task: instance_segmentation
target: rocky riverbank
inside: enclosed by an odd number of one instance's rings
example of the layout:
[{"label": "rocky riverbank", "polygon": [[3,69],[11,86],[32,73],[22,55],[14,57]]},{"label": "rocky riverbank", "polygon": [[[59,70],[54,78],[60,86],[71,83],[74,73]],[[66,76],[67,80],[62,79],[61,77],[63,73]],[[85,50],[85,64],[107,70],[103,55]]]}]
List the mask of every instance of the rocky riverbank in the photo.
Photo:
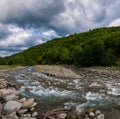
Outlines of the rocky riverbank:
[{"label": "rocky riverbank", "polygon": [[76,112],[76,107],[74,106],[69,107],[65,106],[66,107],[56,109],[49,111],[42,115],[37,115],[40,113],[36,111],[35,110],[37,103],[34,98],[27,98],[25,97],[21,98],[21,93],[14,88],[16,86],[10,82],[9,82],[4,79],[0,79],[0,118],[3,119],[41,119],[39,118],[44,119],[95,119],[93,118],[100,119],[104,119],[104,114],[100,114],[102,113],[98,110],[93,110],[92,108],[84,110],[80,115],[77,115]]},{"label": "rocky riverbank", "polygon": [[36,119],[36,118],[38,114],[35,110],[35,106],[38,104],[36,103],[34,98],[31,98],[21,97],[21,95],[20,91],[17,91],[14,87],[16,86],[10,82],[9,82],[4,79],[0,79],[0,117],[3,119],[29,119],[27,118],[32,119]]},{"label": "rocky riverbank", "polygon": [[[102,103],[102,98],[105,98],[106,101],[108,97],[109,98],[111,102],[113,97],[118,99],[119,97],[119,86],[120,74],[120,70],[115,68],[81,68],[58,66],[53,66],[39,65],[41,66],[30,67],[26,67],[11,69],[0,69],[0,115],[2,119],[105,119],[115,119],[119,119],[119,108],[120,106],[118,102],[116,106],[109,105],[107,106],[111,106],[109,112],[107,109],[107,114],[105,114],[103,110],[97,108],[91,107],[89,103],[95,104],[94,103],[94,101],[98,100],[97,104],[98,103]],[[42,97],[49,98],[50,100],[53,99],[52,103],[56,105],[56,98],[53,98],[57,95],[58,97],[58,101],[65,100],[69,98],[75,102],[76,104],[68,105],[62,105],[62,103],[54,109],[55,108],[48,109],[44,111],[42,107],[43,106],[47,108],[47,103],[50,103],[48,102],[42,103]],[[87,102],[82,104],[84,105],[89,105],[87,106],[81,110],[82,105],[79,101],[80,101],[82,96],[86,97]],[[38,101],[39,100],[33,97],[37,95],[36,94],[40,95],[41,99]],[[115,86],[115,88],[117,88],[117,92],[115,92],[116,90],[110,90]],[[27,95],[29,92],[30,94],[29,96],[25,95],[25,90]],[[81,94],[79,94],[83,91],[85,91]],[[80,106],[76,105],[81,104]],[[78,97],[75,96],[77,95]],[[98,101],[100,100],[101,102]]]}]

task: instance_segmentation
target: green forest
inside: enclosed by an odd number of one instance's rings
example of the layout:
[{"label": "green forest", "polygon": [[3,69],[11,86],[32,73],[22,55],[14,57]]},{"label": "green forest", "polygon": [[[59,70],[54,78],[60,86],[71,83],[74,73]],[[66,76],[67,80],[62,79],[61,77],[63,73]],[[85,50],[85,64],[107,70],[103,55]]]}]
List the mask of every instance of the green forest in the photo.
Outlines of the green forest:
[{"label": "green forest", "polygon": [[2,58],[0,58],[0,65],[27,65],[46,64],[60,64],[71,65],[75,65],[83,67],[98,66],[120,66],[120,27],[112,27],[108,28],[99,28],[91,30],[90,30],[87,32],[85,32],[77,34],[76,33],[71,35],[60,38],[58,38],[51,40],[47,42],[30,48],[21,52],[8,57]]}]

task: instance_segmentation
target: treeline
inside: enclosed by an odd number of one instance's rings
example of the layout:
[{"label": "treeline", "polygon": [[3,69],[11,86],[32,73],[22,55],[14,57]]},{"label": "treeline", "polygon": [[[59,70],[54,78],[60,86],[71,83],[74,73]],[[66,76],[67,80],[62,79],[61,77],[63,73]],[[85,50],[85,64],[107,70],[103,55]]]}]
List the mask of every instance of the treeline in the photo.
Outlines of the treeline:
[{"label": "treeline", "polygon": [[14,65],[12,64],[19,65],[26,65],[45,64],[63,64],[85,66],[111,66],[120,65],[120,27],[112,27],[110,28],[100,28],[88,31],[83,33],[77,34],[76,33],[72,35],[65,37],[54,39],[45,43],[28,49],[20,53],[10,56],[11,57],[0,58],[0,64],[3,65]]}]

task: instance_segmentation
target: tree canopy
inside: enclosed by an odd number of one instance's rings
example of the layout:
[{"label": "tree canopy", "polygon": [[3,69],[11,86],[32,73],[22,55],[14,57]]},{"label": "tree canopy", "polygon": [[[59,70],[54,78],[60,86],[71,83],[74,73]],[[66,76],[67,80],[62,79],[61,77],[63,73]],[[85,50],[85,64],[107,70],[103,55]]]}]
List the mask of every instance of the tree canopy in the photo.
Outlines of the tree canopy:
[{"label": "tree canopy", "polygon": [[0,64],[3,65],[13,65],[11,64],[20,65],[26,65],[45,64],[67,64],[83,66],[111,66],[115,65],[120,64],[120,27],[112,27],[108,28],[100,28],[91,30],[87,32],[76,34],[76,33],[69,36],[54,39],[45,43],[32,47],[24,51],[5,58],[0,58]]}]

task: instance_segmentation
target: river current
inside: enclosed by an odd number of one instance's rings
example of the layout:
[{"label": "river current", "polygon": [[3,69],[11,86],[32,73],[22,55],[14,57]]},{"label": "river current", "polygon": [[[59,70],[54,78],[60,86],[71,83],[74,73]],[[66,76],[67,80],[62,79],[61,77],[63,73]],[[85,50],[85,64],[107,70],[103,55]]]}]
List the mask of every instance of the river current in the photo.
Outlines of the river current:
[{"label": "river current", "polygon": [[77,107],[77,113],[79,113],[84,109],[87,107],[91,107],[102,110],[102,111],[106,113],[108,111],[116,108],[116,104],[117,106],[119,105],[120,107],[120,79],[117,78],[107,77],[104,75],[100,75],[92,73],[90,73],[86,74],[86,77],[81,78],[77,79],[61,78],[52,77],[45,74],[41,72],[37,71],[32,67],[28,67],[20,69],[11,71],[12,77],[16,84],[19,84],[20,86],[19,90],[22,92],[23,96],[32,97],[36,98],[41,107],[41,110],[49,110],[58,107],[74,105]]}]

